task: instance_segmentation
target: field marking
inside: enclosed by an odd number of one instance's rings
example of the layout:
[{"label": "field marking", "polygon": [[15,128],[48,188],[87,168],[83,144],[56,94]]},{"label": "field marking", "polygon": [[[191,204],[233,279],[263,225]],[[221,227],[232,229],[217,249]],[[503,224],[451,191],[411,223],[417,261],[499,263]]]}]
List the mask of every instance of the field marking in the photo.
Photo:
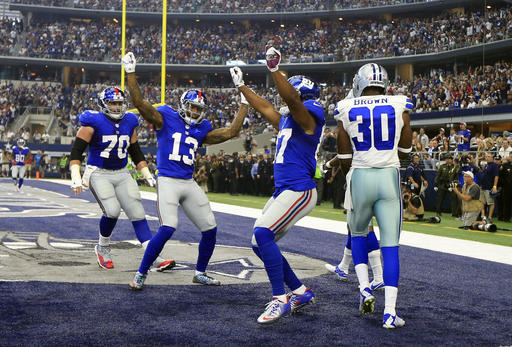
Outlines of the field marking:
[{"label": "field marking", "polygon": [[[458,239],[447,237],[419,233],[402,230],[400,241],[401,245],[409,246],[439,252],[463,256],[510,265],[512,265],[512,247],[491,244],[474,241]],[[296,224],[298,226],[321,230],[334,233],[347,235],[346,221],[337,221],[316,217],[306,216]],[[247,217],[257,219],[261,214],[261,209],[250,208],[213,202],[210,202],[213,211],[228,214]],[[156,201],[156,192],[151,192],[141,191],[142,198],[147,200]],[[47,180],[51,182],[68,185],[70,181],[60,180]],[[379,229],[375,226],[375,232],[379,235]]]}]

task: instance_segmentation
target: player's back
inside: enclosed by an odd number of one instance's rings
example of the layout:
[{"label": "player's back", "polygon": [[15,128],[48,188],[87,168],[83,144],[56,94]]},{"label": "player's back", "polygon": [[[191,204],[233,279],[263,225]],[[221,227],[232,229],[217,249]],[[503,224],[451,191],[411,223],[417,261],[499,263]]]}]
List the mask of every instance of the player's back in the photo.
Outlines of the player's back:
[{"label": "player's back", "polygon": [[191,179],[194,171],[194,162],[196,149],[201,146],[206,136],[212,129],[212,125],[208,120],[204,119],[198,123],[187,124],[181,117],[178,112],[168,105],[163,105],[156,108],[162,115],[162,128],[157,131],[158,148],[157,155],[157,160],[158,176],[162,176],[185,179]]},{"label": "player's back", "polygon": [[126,113],[121,120],[115,121],[100,112],[87,110],[80,115],[80,125],[94,128],[94,133],[89,144],[87,164],[110,170],[119,170],[126,166],[128,154],[128,149],[133,133],[138,125],[138,119],[136,115],[132,113]]},{"label": "player's back", "polygon": [[344,128],[351,140],[353,152],[352,168],[370,168],[399,167],[400,164],[397,151],[402,129],[404,124],[402,115],[404,111],[413,110],[413,105],[410,99],[402,95],[393,96],[385,95],[372,95],[339,101],[335,111],[335,118],[342,123]]},{"label": "player's back", "polygon": [[278,135],[276,147],[276,154],[274,162],[274,168],[275,186],[276,190],[274,195],[278,195],[283,190],[288,189],[296,191],[301,191],[311,189],[315,187],[313,179],[316,168],[316,154],[325,123],[324,115],[324,111],[320,104],[313,100],[306,100],[303,103],[314,118],[316,122],[316,126],[314,134],[306,134],[300,125],[294,119],[291,115],[286,115],[281,118],[279,126],[280,131]]}]

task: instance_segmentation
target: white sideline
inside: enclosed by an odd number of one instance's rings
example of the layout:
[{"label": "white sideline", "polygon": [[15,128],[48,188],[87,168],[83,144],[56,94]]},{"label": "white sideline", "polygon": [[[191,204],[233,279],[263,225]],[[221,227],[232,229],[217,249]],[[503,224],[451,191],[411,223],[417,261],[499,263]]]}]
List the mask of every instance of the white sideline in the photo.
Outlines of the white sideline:
[{"label": "white sideline", "polygon": [[[473,241],[430,235],[402,230],[399,244],[439,252],[458,255],[510,265],[512,265],[512,247],[491,244]],[[306,216],[295,225],[299,226],[342,234],[347,234],[346,222],[330,220],[316,217]],[[261,213],[261,209],[257,209],[219,203],[211,202],[212,211],[253,218],[257,218]],[[156,193],[141,191],[142,198],[149,200],[156,201]],[[61,180],[47,180],[50,182],[69,185],[71,181]],[[252,224],[246,227],[252,228]],[[377,226],[376,233],[379,233]],[[340,253],[342,246],[340,245]]]}]

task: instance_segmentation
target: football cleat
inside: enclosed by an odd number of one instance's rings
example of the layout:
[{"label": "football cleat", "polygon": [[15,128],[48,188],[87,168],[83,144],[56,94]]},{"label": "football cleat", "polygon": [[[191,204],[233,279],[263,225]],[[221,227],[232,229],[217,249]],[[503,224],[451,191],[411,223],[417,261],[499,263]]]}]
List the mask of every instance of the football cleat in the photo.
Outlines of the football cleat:
[{"label": "football cleat", "polygon": [[392,315],[388,313],[383,315],[383,327],[387,329],[392,329],[400,327],[402,327],[405,325],[405,321],[400,317],[397,315]]},{"label": "football cleat", "polygon": [[291,313],[291,306],[289,298],[287,296],[287,302],[285,303],[281,302],[278,298],[273,298],[271,302],[267,303],[265,311],[258,317],[257,322],[260,324],[270,324],[275,322],[282,317]]},{"label": "football cleat", "polygon": [[147,274],[143,274],[139,272],[137,272],[134,277],[134,278],[130,284],[129,283],[129,288],[132,290],[142,290],[144,286],[144,283],[147,277]]},{"label": "football cleat", "polygon": [[176,266],[176,262],[173,259],[165,260],[159,257],[158,257],[152,265],[152,270],[159,272],[164,272],[162,271],[170,270]]},{"label": "football cleat", "polygon": [[359,311],[363,314],[371,313],[374,312],[375,308],[374,309],[375,299],[372,292],[372,291],[368,286],[361,291],[360,292],[360,300]]},{"label": "football cleat", "polygon": [[213,285],[218,286],[221,284],[219,280],[216,280],[209,276],[204,273],[200,273],[202,274],[198,274],[193,277],[193,283],[197,283],[205,285]]},{"label": "football cleat", "polygon": [[111,256],[111,252],[110,246],[104,246],[96,245],[95,247],[95,251],[97,258],[98,265],[102,268],[107,269],[113,269],[114,267]]},{"label": "football cleat", "polygon": [[287,295],[289,297],[289,301],[291,308],[291,312],[297,311],[303,307],[307,305],[316,301],[315,297],[311,289],[310,288],[306,288],[306,290],[304,294],[298,295],[300,294],[295,294],[292,292]]},{"label": "football cleat", "polygon": [[329,271],[336,274],[338,279],[344,281],[346,281],[348,278],[348,273],[347,273],[342,270],[340,270],[338,266],[336,266],[329,264],[325,264],[325,268]]},{"label": "football cleat", "polygon": [[370,290],[371,288],[372,292],[376,290],[383,290],[385,286],[385,285],[383,281],[377,282],[374,280],[373,280],[370,285]]}]

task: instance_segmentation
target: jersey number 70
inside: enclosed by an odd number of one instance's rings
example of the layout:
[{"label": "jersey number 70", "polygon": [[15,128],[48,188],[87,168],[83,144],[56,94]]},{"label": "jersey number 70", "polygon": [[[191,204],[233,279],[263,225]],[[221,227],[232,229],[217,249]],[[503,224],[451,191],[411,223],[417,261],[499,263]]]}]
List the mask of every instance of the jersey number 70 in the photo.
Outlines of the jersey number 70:
[{"label": "jersey number 70", "polygon": [[375,106],[372,111],[367,107],[357,107],[350,110],[348,115],[351,122],[358,122],[358,135],[353,137],[352,140],[357,151],[369,151],[372,147],[372,140],[373,142],[373,146],[378,150],[390,150],[394,148],[395,134],[396,130],[395,115],[395,110],[393,106],[389,105],[383,105],[381,106]]}]

